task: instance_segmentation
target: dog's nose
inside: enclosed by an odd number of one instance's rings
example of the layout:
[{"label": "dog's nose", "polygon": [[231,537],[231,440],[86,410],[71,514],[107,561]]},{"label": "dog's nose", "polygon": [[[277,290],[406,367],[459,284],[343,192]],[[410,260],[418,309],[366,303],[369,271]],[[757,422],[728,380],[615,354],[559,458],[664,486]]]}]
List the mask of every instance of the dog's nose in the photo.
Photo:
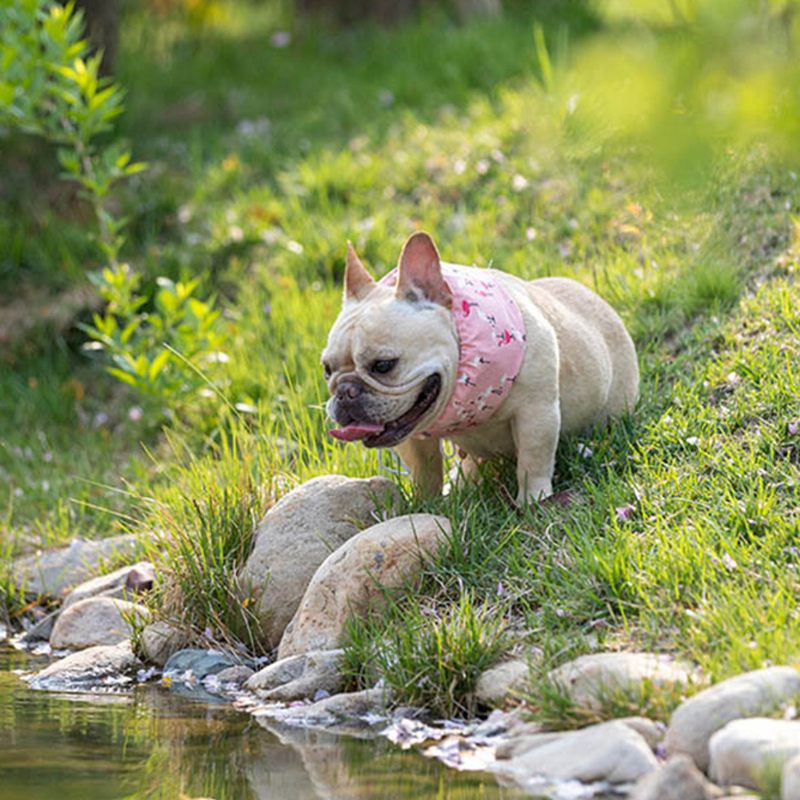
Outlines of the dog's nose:
[{"label": "dog's nose", "polygon": [[353,400],[363,393],[363,386],[359,381],[345,380],[340,380],[336,387],[336,397],[341,400]]}]

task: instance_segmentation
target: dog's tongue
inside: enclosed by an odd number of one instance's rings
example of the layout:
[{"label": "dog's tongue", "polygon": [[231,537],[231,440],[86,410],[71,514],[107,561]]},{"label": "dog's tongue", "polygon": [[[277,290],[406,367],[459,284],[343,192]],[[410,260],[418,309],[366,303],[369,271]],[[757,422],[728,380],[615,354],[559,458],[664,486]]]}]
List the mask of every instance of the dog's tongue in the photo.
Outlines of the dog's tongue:
[{"label": "dog's tongue", "polygon": [[339,429],[333,429],[328,433],[335,438],[344,441],[354,441],[363,439],[373,434],[379,433],[384,430],[384,425],[364,422],[362,423],[353,423]]}]

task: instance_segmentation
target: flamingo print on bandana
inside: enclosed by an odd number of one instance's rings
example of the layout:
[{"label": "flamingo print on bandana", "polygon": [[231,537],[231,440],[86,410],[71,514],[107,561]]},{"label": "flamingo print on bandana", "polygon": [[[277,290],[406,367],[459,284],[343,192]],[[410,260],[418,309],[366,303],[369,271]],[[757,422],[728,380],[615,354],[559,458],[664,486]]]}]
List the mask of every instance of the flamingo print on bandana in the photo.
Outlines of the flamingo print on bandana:
[{"label": "flamingo print on bandana", "polygon": [[[454,391],[442,413],[421,435],[442,437],[466,430],[487,421],[503,403],[521,368],[526,346],[526,337],[522,315],[516,303],[492,272],[482,268],[457,266],[441,263],[442,274],[453,295],[452,311],[458,335],[460,356]],[[380,281],[388,285],[395,283],[397,270],[393,270]]]}]

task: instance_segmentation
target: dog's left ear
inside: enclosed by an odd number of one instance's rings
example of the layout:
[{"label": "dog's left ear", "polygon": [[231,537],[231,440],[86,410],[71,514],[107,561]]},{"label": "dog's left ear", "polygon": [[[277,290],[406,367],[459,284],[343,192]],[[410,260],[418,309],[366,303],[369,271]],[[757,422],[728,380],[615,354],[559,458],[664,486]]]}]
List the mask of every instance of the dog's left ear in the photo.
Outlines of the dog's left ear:
[{"label": "dog's left ear", "polygon": [[449,310],[452,306],[452,292],[443,279],[439,255],[432,239],[427,233],[419,232],[414,234],[406,241],[399,260],[396,293],[399,298],[414,300],[425,299],[443,306]]}]

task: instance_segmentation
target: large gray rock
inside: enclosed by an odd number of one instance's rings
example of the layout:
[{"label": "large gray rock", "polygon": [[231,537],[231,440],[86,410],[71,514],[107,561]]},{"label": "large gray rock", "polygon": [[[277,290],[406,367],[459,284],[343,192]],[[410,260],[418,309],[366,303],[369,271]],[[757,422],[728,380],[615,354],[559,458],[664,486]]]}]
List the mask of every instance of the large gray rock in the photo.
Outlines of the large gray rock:
[{"label": "large gray rock", "polygon": [[70,655],[55,662],[29,679],[29,683],[33,688],[54,691],[87,691],[104,686],[122,685],[130,682],[130,674],[141,666],[141,662],[132,652],[129,641],[114,645],[107,645],[92,647]]},{"label": "large gray rock", "polygon": [[515,698],[517,693],[524,689],[529,677],[529,664],[527,660],[520,658],[515,658],[503,662],[485,671],[480,675],[475,692],[476,699],[482,704],[491,706],[503,704],[506,700]]},{"label": "large gray rock", "polygon": [[551,671],[549,676],[570,698],[575,705],[585,708],[596,709],[600,707],[604,698],[612,697],[617,694],[637,696],[646,684],[658,688],[688,684],[693,673],[691,666],[666,656],[651,653],[631,652],[617,652],[584,655]]},{"label": "large gray rock", "polygon": [[86,580],[98,570],[102,562],[119,557],[129,557],[134,554],[138,546],[138,538],[131,533],[100,540],[84,540],[76,537],[67,547],[41,552],[14,560],[13,571],[17,584],[28,596],[43,596],[62,597],[72,587]]},{"label": "large gray rock", "polygon": [[781,788],[781,800],[800,800],[800,754],[786,761],[782,769]]},{"label": "large gray rock", "polygon": [[665,739],[666,752],[670,755],[681,753],[688,755],[701,770],[707,772],[709,765],[709,755],[708,742],[712,735],[728,723],[738,718],[762,716],[770,712],[781,703],[791,700],[800,693],[800,672],[790,667],[771,667],[736,676],[706,689],[691,697],[679,706],[672,715]]},{"label": "large gray rock", "polygon": [[716,732],[709,741],[710,763],[709,776],[717,783],[727,785],[735,784],[754,789],[766,789],[764,779],[768,771],[780,771],[784,763],[800,753],[800,722],[758,717],[734,720]]},{"label": "large gray rock", "polygon": [[70,592],[64,599],[62,610],[67,608],[84,599],[99,596],[115,598],[128,599],[142,589],[143,584],[149,589],[154,579],[154,566],[149,562],[144,561],[132,565],[123,567],[105,575],[98,576],[82,583]]},{"label": "large gray rock", "polygon": [[379,508],[398,505],[399,493],[393,483],[385,478],[353,479],[337,475],[329,475],[314,479],[300,486],[285,496],[269,510],[257,527],[254,549],[241,572],[242,584],[252,588],[264,643],[268,647],[277,646],[286,627],[292,618],[315,571],[330,554],[360,530],[378,521]]},{"label": "large gray rock", "polygon": [[316,651],[289,657],[276,662],[255,673],[246,683],[246,688],[254,692],[263,699],[275,702],[286,702],[314,697],[317,692],[321,691],[334,694],[342,688],[343,680],[340,669],[343,650],[329,650],[327,651]]},{"label": "large gray rock", "polygon": [[604,781],[611,783],[633,783],[658,767],[658,761],[645,740],[627,725],[617,721],[612,721],[561,735],[551,741],[546,741],[506,761],[496,761],[493,770],[514,780],[523,786],[538,778],[561,781],[576,780],[588,783]]},{"label": "large gray rock", "polygon": [[339,644],[346,620],[350,614],[362,614],[384,600],[384,590],[398,587],[410,579],[420,567],[424,559],[437,550],[446,540],[450,531],[450,522],[444,517],[425,514],[416,514],[394,518],[363,531],[351,538],[327,558],[315,573],[292,620],[281,639],[278,654],[279,659],[313,650],[335,649]]},{"label": "large gray rock", "polygon": [[163,620],[159,620],[146,626],[139,639],[140,655],[149,662],[159,667],[163,667],[168,660],[173,654],[186,647],[189,639],[185,632]]},{"label": "large gray rock", "polygon": [[721,797],[722,791],[707,780],[688,756],[678,755],[668,760],[659,770],[646,774],[636,785],[628,800],[710,800]]},{"label": "large gray rock", "polygon": [[129,639],[134,631],[130,620],[145,622],[149,619],[150,613],[146,607],[123,600],[106,597],[91,597],[77,602],[62,612],[56,621],[50,637],[51,648],[77,650],[102,645],[112,645]]}]

